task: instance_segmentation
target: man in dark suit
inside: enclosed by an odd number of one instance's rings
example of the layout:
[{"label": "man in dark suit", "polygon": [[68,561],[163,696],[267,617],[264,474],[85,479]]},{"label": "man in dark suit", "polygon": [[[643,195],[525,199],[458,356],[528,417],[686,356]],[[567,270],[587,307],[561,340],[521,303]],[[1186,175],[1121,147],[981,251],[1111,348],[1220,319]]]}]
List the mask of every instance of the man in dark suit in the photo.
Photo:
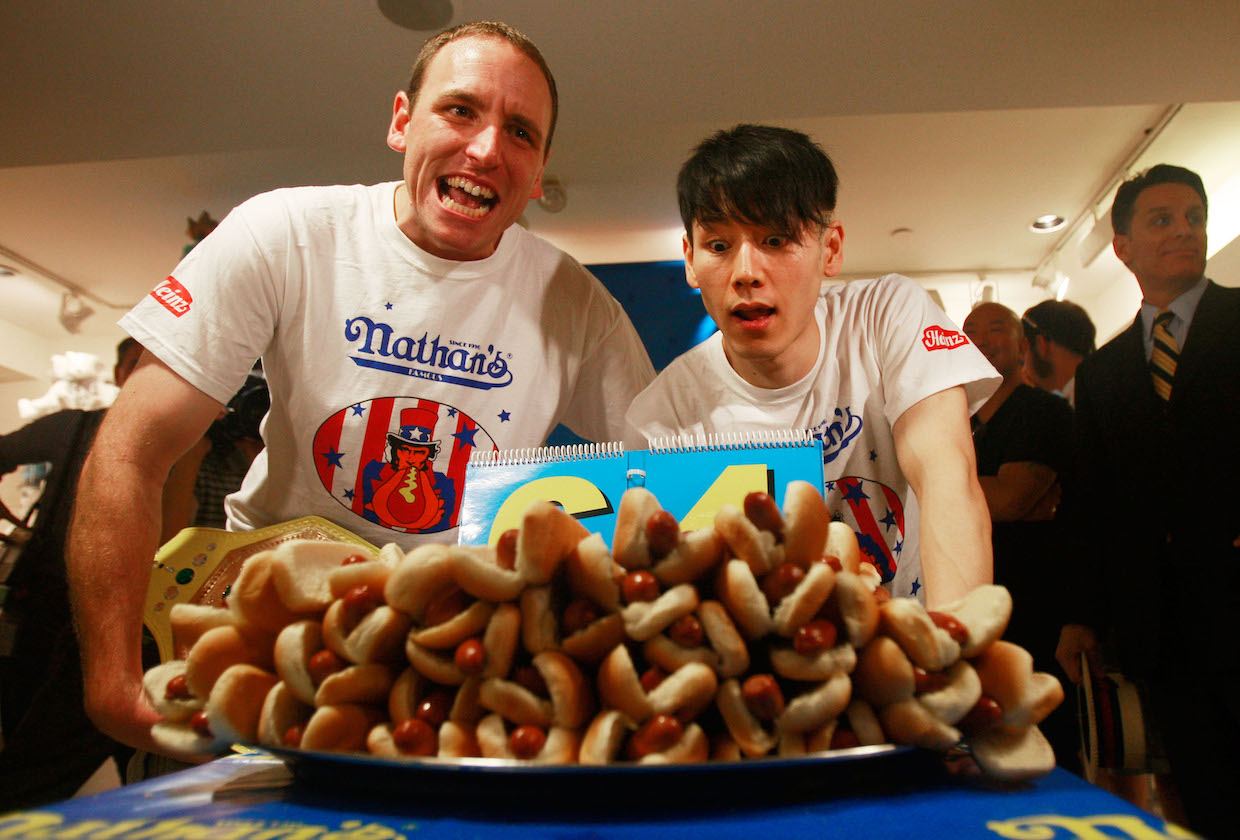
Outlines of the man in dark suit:
[{"label": "man in dark suit", "polygon": [[1112,207],[1115,253],[1136,277],[1144,299],[1134,324],[1083,362],[1077,370],[1076,405],[1083,492],[1074,505],[1083,550],[1074,573],[1092,581],[1090,602],[1077,605],[1077,623],[1064,628],[1057,656],[1073,679],[1080,679],[1079,654],[1084,651],[1096,663],[1099,638],[1111,644],[1123,673],[1148,685],[1151,716],[1162,737],[1190,827],[1207,837],[1223,837],[1235,829],[1233,798],[1240,785],[1240,657],[1235,642],[1235,619],[1240,606],[1240,457],[1240,289],[1222,287],[1205,277],[1207,198],[1200,176],[1181,167],[1158,165],[1122,184]]}]

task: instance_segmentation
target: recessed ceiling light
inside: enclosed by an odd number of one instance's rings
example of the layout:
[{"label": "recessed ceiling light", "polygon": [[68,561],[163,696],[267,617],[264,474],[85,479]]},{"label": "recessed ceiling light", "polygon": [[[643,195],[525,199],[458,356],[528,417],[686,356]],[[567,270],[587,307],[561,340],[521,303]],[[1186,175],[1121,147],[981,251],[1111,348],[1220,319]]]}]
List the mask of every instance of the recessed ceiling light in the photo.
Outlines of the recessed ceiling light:
[{"label": "recessed ceiling light", "polygon": [[1047,214],[1038,217],[1031,223],[1030,227],[1031,231],[1043,233],[1050,232],[1060,229],[1066,223],[1063,217],[1053,214]]},{"label": "recessed ceiling light", "polygon": [[452,20],[453,8],[450,0],[378,0],[378,5],[382,14],[390,21],[404,28],[417,31],[440,30]]}]

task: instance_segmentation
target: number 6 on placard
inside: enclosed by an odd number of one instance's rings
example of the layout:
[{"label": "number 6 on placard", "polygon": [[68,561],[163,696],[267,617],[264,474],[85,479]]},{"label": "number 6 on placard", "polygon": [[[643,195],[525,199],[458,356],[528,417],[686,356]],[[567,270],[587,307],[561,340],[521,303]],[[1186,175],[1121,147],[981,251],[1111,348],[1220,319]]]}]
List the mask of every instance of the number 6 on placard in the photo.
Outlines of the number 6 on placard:
[{"label": "number 6 on placard", "polygon": [[[533,480],[518,487],[503,502],[496,513],[487,542],[493,545],[506,530],[519,527],[524,513],[533,501],[546,500],[558,505],[571,515],[583,521],[594,517],[614,514],[618,500],[612,500],[593,482],[577,476],[549,476]],[[693,530],[713,524],[716,512],[726,504],[741,505],[749,492],[773,492],[773,474],[766,464],[734,464],[725,467],[686,513],[677,516],[683,530]],[[659,499],[675,515],[679,513],[667,501]]]}]

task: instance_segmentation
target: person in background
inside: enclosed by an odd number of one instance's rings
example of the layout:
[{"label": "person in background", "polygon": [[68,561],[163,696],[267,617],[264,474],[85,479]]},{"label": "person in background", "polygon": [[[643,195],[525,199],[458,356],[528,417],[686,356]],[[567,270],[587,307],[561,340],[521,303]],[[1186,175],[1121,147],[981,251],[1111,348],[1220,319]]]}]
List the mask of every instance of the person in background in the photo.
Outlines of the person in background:
[{"label": "person in background", "polygon": [[204,436],[173,466],[165,483],[162,502],[164,527],[159,542],[166,543],[184,528],[195,527],[222,529],[226,527],[226,496],[239,490],[249,468],[262,447],[260,424],[270,406],[270,398],[260,364],[256,365],[243,387],[232,399],[219,418],[214,421]]},{"label": "person in background", "polygon": [[1057,657],[1074,682],[1082,679],[1081,654],[1097,670],[1101,644],[1108,645],[1124,675],[1148,688],[1146,712],[1160,733],[1189,828],[1210,838],[1231,836],[1235,822],[1233,797],[1240,786],[1240,695],[1231,688],[1240,682],[1240,654],[1233,643],[1235,614],[1240,613],[1240,592],[1230,581],[1240,566],[1240,363],[1240,289],[1221,286],[1206,277],[1208,199],[1200,176],[1183,167],[1159,164],[1122,183],[1111,209],[1114,252],[1135,277],[1144,299],[1133,324],[1082,362],[1076,375],[1076,420],[1079,436],[1081,504],[1073,506],[1078,551],[1072,560],[1082,596],[1061,636]]},{"label": "person in background", "polygon": [[805,134],[777,127],[742,125],[707,138],[680,169],[678,183],[687,283],[701,292],[704,305],[720,332],[672,362],[629,408],[626,440],[638,446],[656,437],[772,429],[810,429],[824,444],[825,494],[829,508],[855,528],[864,556],[875,563],[892,595],[918,595],[931,607],[950,602],[991,579],[990,522],[977,480],[968,423],[969,409],[981,405],[999,382],[994,370],[914,281],[897,275],[823,287],[842,267],[843,228],[834,215],[838,178],[829,157]]},{"label": "person in background", "polygon": [[[14,567],[0,581],[7,594],[0,605],[0,812],[57,801],[72,796],[104,762],[115,756],[122,774],[128,751],[99,731],[88,718],[83,704],[82,675],[70,611],[65,562],[65,545],[75,488],[82,465],[106,410],[65,409],[40,418],[9,434],[0,435],[0,474],[6,474],[26,464],[48,462],[52,465],[44,490],[36,504],[30,536],[24,545],[9,548],[20,553]],[[136,365],[142,348],[132,337],[119,343],[113,381],[122,387]]]},{"label": "person in background", "polygon": [[408,87],[395,95],[386,142],[403,157],[402,180],[369,186],[301,187],[258,195],[236,207],[121,323],[147,350],[99,432],[99,442],[84,469],[68,555],[76,616],[81,631],[89,713],[104,731],[131,745],[155,751],[149,728],[159,719],[141,693],[140,625],[150,565],[159,541],[162,486],[172,464],[200,439],[261,356],[272,405],[263,423],[264,443],[239,492],[228,497],[228,528],[246,531],[313,514],[333,521],[375,545],[454,541],[463,480],[453,481],[455,496],[433,500],[446,514],[422,528],[376,522],[366,517],[361,479],[408,407],[434,415],[433,439],[444,441],[435,468],[461,478],[471,451],[539,446],[559,422],[589,441],[619,439],[624,409],[654,375],[647,354],[623,309],[577,261],[515,224],[530,199],[539,196],[557,116],[556,84],[535,44],[503,23],[481,22],[457,26],[426,41],[415,62]]},{"label": "person in background", "polygon": [[[991,518],[995,582],[1009,588],[1015,607],[1004,638],[1031,652],[1035,668],[1064,679],[1054,657],[1062,620],[1059,610],[1062,579],[1047,573],[1047,559],[1063,551],[1063,530],[1054,515],[1073,460],[1073,424],[1071,408],[1063,398],[1023,383],[1023,362],[1028,353],[1020,318],[1010,308],[991,301],[976,306],[963,321],[964,332],[1003,377],[1000,387],[973,416],[973,436],[979,480]],[[1040,726],[1054,748],[1058,765],[1080,774],[1079,739],[1073,692],[1065,692],[1065,700]]]},{"label": "person in background", "polygon": [[1076,368],[1084,358],[1094,351],[1096,329],[1087,312],[1080,305],[1067,301],[1045,300],[1029,308],[1021,319],[1026,345],[1024,357],[1024,373],[1027,383],[1064,397],[1070,404],[1074,404]]}]

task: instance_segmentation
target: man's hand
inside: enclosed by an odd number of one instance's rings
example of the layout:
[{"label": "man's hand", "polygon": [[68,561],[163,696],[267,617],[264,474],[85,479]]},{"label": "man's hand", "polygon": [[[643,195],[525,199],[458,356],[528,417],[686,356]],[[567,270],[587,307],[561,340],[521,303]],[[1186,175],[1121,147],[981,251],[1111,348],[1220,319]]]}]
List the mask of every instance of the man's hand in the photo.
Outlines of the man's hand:
[{"label": "man's hand", "polygon": [[110,675],[103,685],[96,684],[97,691],[88,692],[86,710],[90,718],[103,733],[118,741],[148,752],[161,752],[151,738],[150,728],[162,719],[149,703],[140,682],[117,675]]},{"label": "man's hand", "polygon": [[1084,676],[1080,664],[1080,654],[1085,653],[1091,673],[1100,673],[1102,669],[1099,646],[1095,632],[1090,626],[1078,624],[1069,624],[1062,627],[1056,653],[1056,659],[1071,681],[1080,684]]}]

